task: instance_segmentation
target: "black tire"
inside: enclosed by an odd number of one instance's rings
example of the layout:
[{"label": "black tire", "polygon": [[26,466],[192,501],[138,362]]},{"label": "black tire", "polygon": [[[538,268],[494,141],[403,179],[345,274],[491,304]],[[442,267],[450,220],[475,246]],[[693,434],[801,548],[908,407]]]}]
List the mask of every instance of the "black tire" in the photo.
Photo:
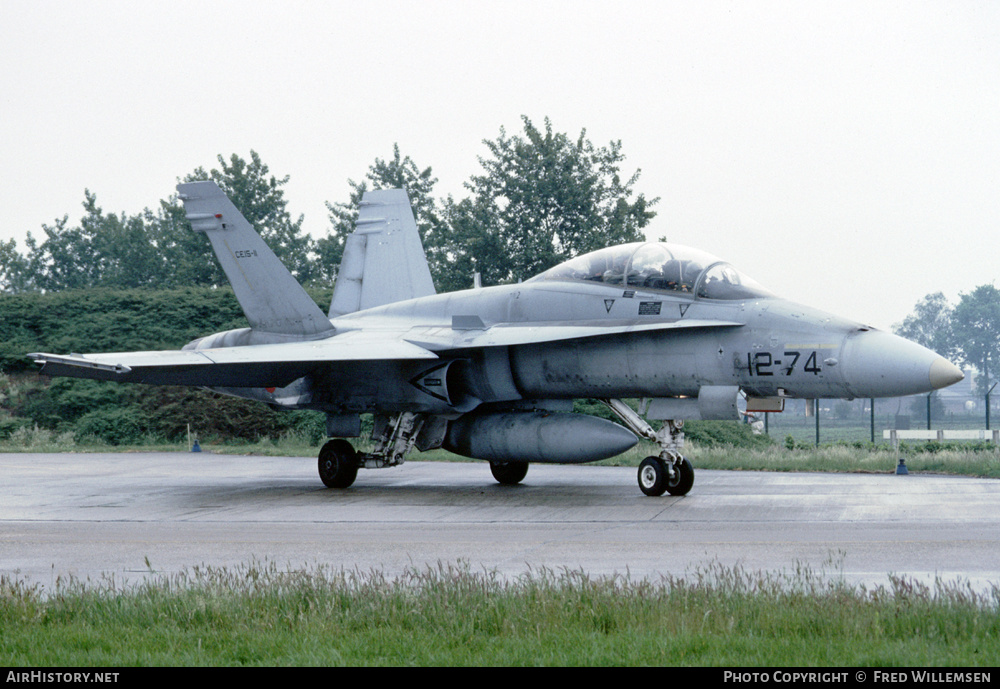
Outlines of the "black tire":
[{"label": "black tire", "polygon": [[671,495],[678,496],[686,495],[692,488],[694,480],[694,471],[692,465],[686,458],[682,458],[680,462],[675,465],[675,475],[673,479],[666,482],[666,489]]},{"label": "black tire", "polygon": [[348,441],[341,439],[335,439],[328,442],[321,448],[318,460],[318,469],[321,480],[329,488],[337,488],[342,489],[350,487],[356,479],[358,471],[357,453]]},{"label": "black tire", "polygon": [[529,465],[527,462],[509,462],[491,461],[490,464],[491,471],[494,477],[500,484],[507,485],[515,485],[521,482],[525,478]]},{"label": "black tire", "polygon": [[649,456],[642,461],[638,470],[638,482],[640,489],[645,495],[654,497],[661,496],[667,489],[668,472],[663,462],[659,457],[653,456]]}]

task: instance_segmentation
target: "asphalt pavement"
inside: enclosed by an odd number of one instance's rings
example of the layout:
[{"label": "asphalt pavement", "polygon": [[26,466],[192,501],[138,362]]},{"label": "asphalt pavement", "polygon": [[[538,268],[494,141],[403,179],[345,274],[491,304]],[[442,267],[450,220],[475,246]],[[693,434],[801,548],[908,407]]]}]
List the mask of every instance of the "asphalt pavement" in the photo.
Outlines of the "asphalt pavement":
[{"label": "asphalt pavement", "polygon": [[362,470],[353,488],[327,490],[317,478],[316,459],[181,453],[0,454],[0,573],[52,587],[60,576],[135,582],[153,574],[173,573],[199,565],[234,566],[260,560],[295,569],[319,565],[395,575],[407,569],[456,563],[513,576],[538,568],[581,570],[593,576],[617,574],[637,578],[689,574],[717,565],[772,572],[790,572],[802,566],[856,583],[886,584],[891,573],[921,579],[963,580],[980,590],[1000,583],[1000,481],[924,474],[896,475],[698,471],[689,496],[648,498],[638,490],[635,468],[533,465],[521,486],[501,486],[492,479],[487,463],[411,462],[389,470]]}]

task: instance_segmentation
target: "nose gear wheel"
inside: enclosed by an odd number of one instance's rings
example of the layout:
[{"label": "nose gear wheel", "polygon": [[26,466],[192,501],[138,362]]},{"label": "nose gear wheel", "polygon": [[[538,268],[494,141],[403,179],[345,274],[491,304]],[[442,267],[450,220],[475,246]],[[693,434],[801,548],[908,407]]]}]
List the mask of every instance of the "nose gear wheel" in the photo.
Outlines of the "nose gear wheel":
[{"label": "nose gear wheel", "polygon": [[694,480],[694,471],[692,465],[680,452],[683,445],[683,420],[666,420],[659,432],[655,431],[645,420],[623,401],[616,399],[601,399],[623,422],[628,428],[638,435],[656,443],[661,449],[659,456],[650,456],[643,460],[638,471],[638,483],[641,491],[647,496],[661,496],[665,491],[675,496],[685,495],[691,490]]}]

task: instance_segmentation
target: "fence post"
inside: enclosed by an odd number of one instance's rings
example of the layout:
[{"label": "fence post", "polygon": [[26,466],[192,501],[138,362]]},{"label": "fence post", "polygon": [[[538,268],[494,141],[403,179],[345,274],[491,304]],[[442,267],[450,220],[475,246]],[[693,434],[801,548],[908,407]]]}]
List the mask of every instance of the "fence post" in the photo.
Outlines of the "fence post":
[{"label": "fence post", "polygon": [[997,383],[994,383],[986,393],[985,396],[986,411],[985,412],[986,430],[990,431],[990,395],[993,389],[996,387]]},{"label": "fence post", "polygon": [[875,440],[875,399],[870,397],[870,418],[871,438],[871,442],[874,446]]},{"label": "fence post", "polygon": [[815,443],[817,447],[820,445],[820,425],[819,412],[820,414],[819,400],[817,397],[814,401],[815,429]]}]

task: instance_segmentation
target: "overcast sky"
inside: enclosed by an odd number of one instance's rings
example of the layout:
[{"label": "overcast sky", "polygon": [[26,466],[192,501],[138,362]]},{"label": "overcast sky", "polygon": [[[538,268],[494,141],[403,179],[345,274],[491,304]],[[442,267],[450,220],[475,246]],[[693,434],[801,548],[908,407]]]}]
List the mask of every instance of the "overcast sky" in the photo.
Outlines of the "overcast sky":
[{"label": "overcast sky", "polygon": [[360,181],[375,158],[391,158],[393,145],[438,176],[437,193],[466,196],[462,183],[478,171],[485,139],[521,131],[521,114],[576,137],[584,127],[595,145],[622,140],[626,173],[641,169],[637,190],[661,200],[648,235],[702,248],[726,259],[783,296],[886,329],[904,318],[923,295],[941,290],[951,301],[1000,275],[1000,2],[736,2],[434,1],[115,2],[0,0],[0,238],[23,238],[64,215],[78,222],[85,189],[91,189],[106,212],[136,213],[173,193],[177,180],[199,166],[217,167],[216,155],[257,151],[277,176],[290,175],[285,197],[313,237],[327,233],[326,201],[347,201],[349,177]]}]

